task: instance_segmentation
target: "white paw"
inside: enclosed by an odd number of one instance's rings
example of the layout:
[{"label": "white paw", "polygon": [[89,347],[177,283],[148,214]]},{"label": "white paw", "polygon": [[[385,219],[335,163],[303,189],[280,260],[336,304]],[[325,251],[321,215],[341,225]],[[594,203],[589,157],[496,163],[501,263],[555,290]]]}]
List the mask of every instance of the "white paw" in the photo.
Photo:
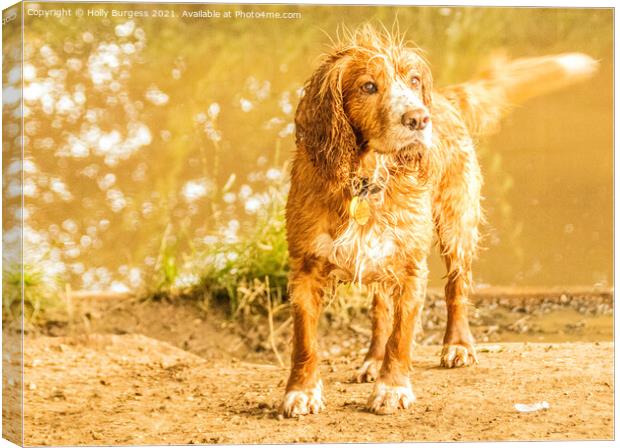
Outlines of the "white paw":
[{"label": "white paw", "polygon": [[381,362],[381,361],[373,359],[364,361],[361,367],[357,370],[352,380],[358,383],[373,382],[378,378]]},{"label": "white paw", "polygon": [[316,414],[325,408],[325,407],[322,397],[322,382],[320,379],[313,389],[296,390],[292,390],[286,393],[280,408],[279,414],[285,417],[293,417],[301,415]]},{"label": "white paw", "polygon": [[442,348],[440,366],[447,368],[452,368],[472,365],[478,363],[476,352],[474,347],[455,344],[454,345],[448,344]]},{"label": "white paw", "polygon": [[391,386],[384,383],[380,380],[376,383],[373,392],[369,398],[367,406],[368,410],[376,414],[384,415],[393,413],[400,409],[407,409],[412,405],[415,400],[415,396],[412,389],[408,378],[406,386]]}]

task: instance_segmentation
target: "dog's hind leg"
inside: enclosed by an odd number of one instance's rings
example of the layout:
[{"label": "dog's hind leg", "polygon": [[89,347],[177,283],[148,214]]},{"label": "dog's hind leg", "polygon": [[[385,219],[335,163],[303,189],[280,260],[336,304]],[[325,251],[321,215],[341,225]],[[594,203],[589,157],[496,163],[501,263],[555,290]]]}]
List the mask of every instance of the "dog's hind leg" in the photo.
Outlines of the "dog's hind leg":
[{"label": "dog's hind leg", "polygon": [[447,326],[443,342],[444,346],[441,355],[441,365],[448,368],[464,366],[477,363],[474,339],[471,333],[468,320],[468,306],[472,283],[472,262],[476,253],[479,237],[478,227],[481,219],[480,197],[481,179],[479,167],[472,145],[465,145],[465,149],[457,151],[445,171],[434,199],[433,212],[441,249],[447,271],[447,282],[445,288],[445,295],[447,307]]},{"label": "dog's hind leg", "polygon": [[289,283],[290,298],[294,328],[291,370],[286,388],[286,393],[280,408],[280,414],[286,417],[317,413],[324,408],[324,402],[322,396],[322,383],[318,369],[317,340],[317,327],[326,285],[326,277],[324,273],[322,264],[315,258],[309,258],[302,261],[296,260],[291,260],[292,271]]},{"label": "dog's hind leg", "polygon": [[362,365],[356,372],[353,380],[359,383],[375,381],[378,376],[385,352],[385,346],[392,330],[392,299],[388,293],[379,285],[375,284],[372,288],[372,308],[371,312],[372,330],[370,346]]},{"label": "dog's hind leg", "polygon": [[444,256],[448,272],[448,277],[445,292],[447,307],[447,324],[440,361],[441,366],[449,368],[466,366],[477,363],[477,358],[474,339],[469,328],[468,315],[468,299],[471,288],[472,279],[470,265],[470,261],[466,261],[455,268],[454,261],[450,256]]}]

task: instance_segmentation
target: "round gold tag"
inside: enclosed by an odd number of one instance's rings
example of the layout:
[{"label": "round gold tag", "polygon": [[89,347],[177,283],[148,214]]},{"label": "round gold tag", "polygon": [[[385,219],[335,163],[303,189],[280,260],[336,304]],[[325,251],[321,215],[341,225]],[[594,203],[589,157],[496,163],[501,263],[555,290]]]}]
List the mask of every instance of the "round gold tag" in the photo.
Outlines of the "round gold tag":
[{"label": "round gold tag", "polygon": [[349,208],[350,214],[357,223],[361,226],[365,225],[368,221],[370,216],[370,207],[368,202],[365,198],[361,198],[358,196],[354,196],[351,201]]}]

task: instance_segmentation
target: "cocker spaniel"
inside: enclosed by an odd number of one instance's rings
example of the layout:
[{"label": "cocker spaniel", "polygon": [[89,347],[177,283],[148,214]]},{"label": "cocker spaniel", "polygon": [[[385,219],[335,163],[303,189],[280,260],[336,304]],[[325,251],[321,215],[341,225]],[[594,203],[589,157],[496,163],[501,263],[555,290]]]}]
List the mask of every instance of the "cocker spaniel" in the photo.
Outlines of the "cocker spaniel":
[{"label": "cocker spaniel", "polygon": [[427,259],[435,232],[447,270],[445,293],[448,317],[440,365],[449,368],[478,363],[474,342],[468,323],[467,305],[472,286],[472,264],[480,238],[482,177],[475,150],[474,137],[491,132],[511,105],[590,76],[598,65],[588,56],[575,53],[516,60],[495,65],[476,81],[435,90],[431,70],[421,53],[398,37],[365,24],[336,44],[307,82],[295,116],[297,149],[294,157],[286,215],[291,270],[289,286],[294,326],[292,365],[280,413],[286,417],[319,412],[324,406],[318,363],[316,335],[321,306],[330,280],[375,284],[372,302],[372,336],[369,350],[356,377],[359,382],[376,381],[367,406],[372,413],[385,414],[410,406],[415,399],[409,378],[410,352],[415,324],[420,318],[427,287]]}]

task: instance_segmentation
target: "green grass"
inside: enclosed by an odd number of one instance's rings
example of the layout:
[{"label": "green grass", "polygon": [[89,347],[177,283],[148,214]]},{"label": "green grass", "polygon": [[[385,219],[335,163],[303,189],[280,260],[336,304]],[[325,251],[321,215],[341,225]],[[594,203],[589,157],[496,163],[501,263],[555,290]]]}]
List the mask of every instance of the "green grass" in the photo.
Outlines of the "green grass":
[{"label": "green grass", "polygon": [[50,316],[66,312],[65,302],[61,299],[58,278],[49,279],[42,270],[32,265],[20,265],[13,265],[3,271],[3,286],[2,313],[3,321],[20,320],[22,313],[22,284],[23,286],[23,314],[26,322],[36,322],[48,319]]},{"label": "green grass", "polygon": [[[281,304],[286,294],[288,271],[288,254],[284,213],[288,184],[282,180],[267,182],[266,188],[259,193],[263,202],[253,218],[245,221],[233,239],[219,231],[210,243],[192,244],[187,252],[179,254],[176,243],[168,243],[172,226],[168,226],[162,240],[151,289],[146,295],[157,299],[170,296],[200,297],[208,303],[215,301],[228,303],[231,316],[235,317],[251,308],[252,303],[262,303],[267,297],[275,304]],[[213,216],[221,216],[217,211]]]},{"label": "green grass", "polygon": [[195,254],[200,260],[206,261],[200,274],[201,284],[212,296],[228,298],[231,311],[234,315],[243,304],[243,296],[248,296],[247,291],[255,288],[256,281],[263,283],[274,297],[283,297],[286,290],[288,267],[288,254],[284,214],[285,196],[281,190],[273,186],[267,191],[269,201],[258,215],[255,224],[235,242],[220,241]]}]

